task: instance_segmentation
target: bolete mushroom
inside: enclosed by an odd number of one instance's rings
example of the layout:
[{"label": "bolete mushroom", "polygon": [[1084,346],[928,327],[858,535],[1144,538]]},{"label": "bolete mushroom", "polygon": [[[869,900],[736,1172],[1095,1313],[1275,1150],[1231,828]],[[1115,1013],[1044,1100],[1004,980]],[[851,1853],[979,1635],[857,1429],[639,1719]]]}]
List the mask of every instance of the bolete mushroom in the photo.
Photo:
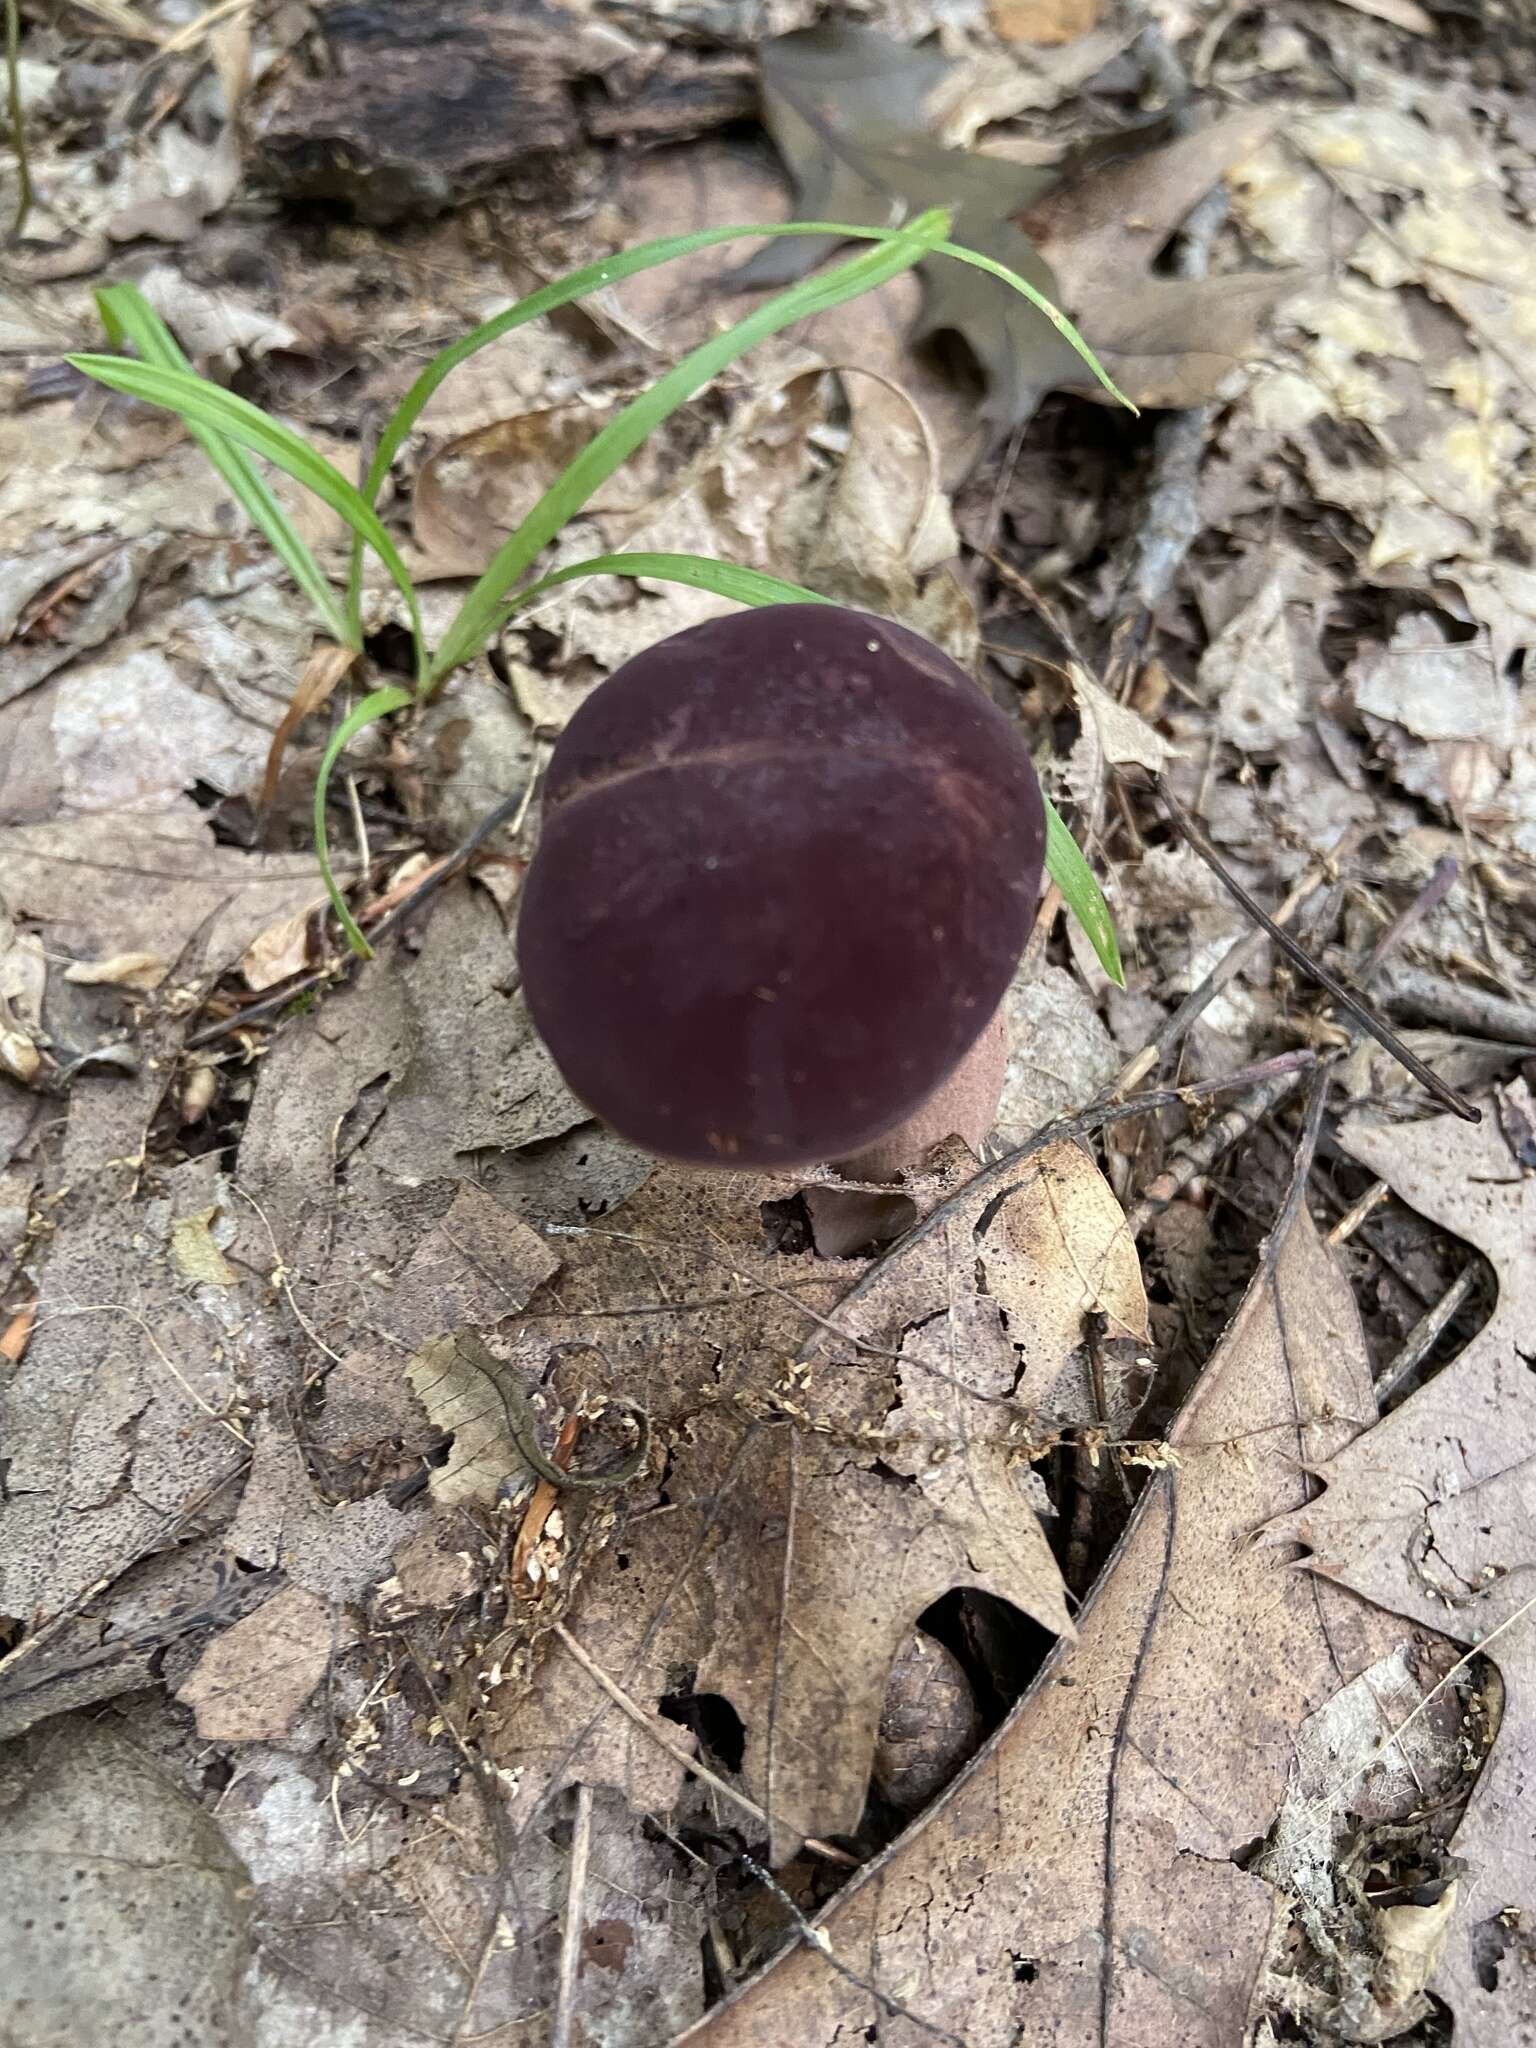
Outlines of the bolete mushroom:
[{"label": "bolete mushroom", "polygon": [[[976,1143],[995,1117],[1004,1054],[999,1005],[1024,948],[1039,896],[1045,837],[1042,797],[1027,749],[1013,726],[951,659],[913,632],[864,612],[795,603],[744,612],[679,632],[627,661],[582,704],[556,746],[545,783],[541,842],[525,881],[516,944],[532,1019],[574,1093],[619,1133],[660,1156],[687,1163],[772,1169],[851,1160],[890,1173],[954,1129]],[[945,1084],[970,1098],[964,1120],[938,1097]]]}]

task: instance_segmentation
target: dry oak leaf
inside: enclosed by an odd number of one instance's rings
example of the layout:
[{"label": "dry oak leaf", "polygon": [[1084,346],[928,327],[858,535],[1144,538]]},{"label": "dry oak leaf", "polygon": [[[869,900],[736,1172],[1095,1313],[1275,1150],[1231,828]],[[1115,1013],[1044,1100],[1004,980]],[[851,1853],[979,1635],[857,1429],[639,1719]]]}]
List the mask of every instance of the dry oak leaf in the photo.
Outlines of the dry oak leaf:
[{"label": "dry oak leaf", "polygon": [[[1183,407],[1208,400],[1229,371],[1252,352],[1263,317],[1296,287],[1296,274],[1256,273],[1196,280],[1159,278],[1151,267],[1172,232],[1227,168],[1252,152],[1278,123],[1270,114],[1239,114],[1151,150],[1118,136],[1110,163],[1095,169],[1093,144],[1062,165],[1044,167],[946,148],[935,139],[930,109],[952,66],[937,54],[912,50],[868,28],[839,22],[790,33],[761,46],[764,121],[795,181],[799,217],[883,226],[902,212],[940,203],[957,207],[954,240],[1012,268],[1073,318],[1134,404]],[[950,329],[964,337],[987,381],[984,416],[999,434],[1026,421],[1054,387],[1100,392],[1082,359],[1048,318],[1003,282],[945,257],[918,265],[925,297],[913,339]],[[738,285],[776,285],[804,275],[827,254],[833,238],[784,238],[765,247],[736,275]]]},{"label": "dry oak leaf", "polygon": [[1432,1983],[1471,2040],[1499,2044],[1536,2038],[1536,1966],[1518,1929],[1536,1917],[1536,1516],[1536,1174],[1519,1160],[1507,1133],[1531,1127],[1535,1104],[1522,1082],[1475,1126],[1444,1116],[1413,1124],[1391,1124],[1357,1112],[1340,1129],[1340,1144],[1422,1214],[1472,1243],[1490,1259],[1499,1282],[1495,1312],[1461,1354],[1373,1428],[1316,1468],[1327,1489],[1274,1526],[1275,1538],[1308,1544],[1315,1573],[1486,1651],[1503,1679],[1504,1705],[1497,1736],[1453,1845],[1470,1866],[1442,1964]]},{"label": "dry oak leaf", "polygon": [[1402,1631],[1358,1600],[1313,1582],[1251,1543],[1252,1531],[1307,1491],[1302,1467],[1341,1445],[1372,1407],[1368,1362],[1351,1292],[1304,1208],[1301,1175],[1267,1244],[1260,1270],[1170,1435],[1183,1462],[1156,1475],[1082,1616],[1076,1645],[1058,1647],[1008,1723],[929,1816],[842,1892],[823,1920],[833,1952],[861,1976],[894,1991],[920,2024],[897,2021],[807,1945],[789,1953],[684,2038],[699,2048],[781,2048],[782,2042],[851,2039],[872,2023],[894,2042],[945,2029],[972,2048],[1011,2048],[1022,2040],[1119,2048],[1233,2048],[1254,2021],[1270,1929],[1291,1905],[1243,1867],[1242,1851],[1268,1830],[1286,1796],[1296,1730],[1318,1706],[1391,1649]]}]

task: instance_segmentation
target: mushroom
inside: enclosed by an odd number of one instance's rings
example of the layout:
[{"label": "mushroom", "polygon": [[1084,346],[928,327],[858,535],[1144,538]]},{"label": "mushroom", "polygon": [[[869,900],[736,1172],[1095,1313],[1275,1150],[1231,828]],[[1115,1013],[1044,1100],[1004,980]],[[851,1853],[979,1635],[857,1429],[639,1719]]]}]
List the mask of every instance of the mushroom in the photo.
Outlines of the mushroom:
[{"label": "mushroom", "polygon": [[790,603],[715,619],[666,639],[627,661],[582,704],[557,744],[546,776],[541,841],[525,882],[516,940],[533,1021],[574,1093],[622,1135],[665,1159],[727,1167],[781,1169],[831,1161],[888,1178],[954,1130],[976,1145],[995,1117],[1006,1050],[999,1005],[1026,944],[1039,894],[1045,839],[1043,802],[1028,751],[1015,728],[952,660],[912,631],[865,613],[831,606]]}]

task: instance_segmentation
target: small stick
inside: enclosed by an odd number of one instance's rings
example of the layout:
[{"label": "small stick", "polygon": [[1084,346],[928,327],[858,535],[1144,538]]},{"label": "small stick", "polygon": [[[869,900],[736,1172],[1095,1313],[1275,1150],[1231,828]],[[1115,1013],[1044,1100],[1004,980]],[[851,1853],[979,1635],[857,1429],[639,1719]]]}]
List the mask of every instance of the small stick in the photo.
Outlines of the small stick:
[{"label": "small stick", "polygon": [[591,1844],[593,1797],[591,1787],[583,1781],[576,1785],[576,1815],[570,1858],[569,1881],[560,1952],[556,2003],[548,2048],[571,2048],[584,1910],[584,1899]]},{"label": "small stick", "polygon": [[1410,903],[1385,927],[1359,971],[1361,982],[1369,982],[1390,952],[1394,949],[1404,934],[1439,905],[1448,894],[1459,874],[1459,863],[1454,856],[1444,856],[1436,864],[1427,882]]},{"label": "small stick", "polygon": [[1327,1243],[1336,1246],[1348,1240],[1375,1209],[1391,1192],[1389,1185],[1385,1180],[1377,1180],[1327,1233]]},{"label": "small stick", "polygon": [[[1266,940],[1263,932],[1254,929],[1235,942],[1159,1030],[1154,1038],[1124,1066],[1102,1099],[1118,1100],[1137,1086],[1184,1036],[1216,995],[1258,954]],[[1278,923],[1287,924],[1316,891],[1326,886],[1339,859],[1352,849],[1362,835],[1359,828],[1350,828],[1320,862],[1308,870],[1274,915]]]},{"label": "small stick", "polygon": [[1188,1142],[1143,1192],[1126,1216],[1126,1226],[1133,1239],[1138,1239],[1158,1216],[1166,1211],[1193,1179],[1205,1173],[1256,1124],[1258,1120],[1294,1092],[1306,1069],[1291,1069],[1259,1083]]},{"label": "small stick", "polygon": [[1176,827],[1250,917],[1258,923],[1297,967],[1320,985],[1425,1088],[1445,1107],[1464,1121],[1480,1123],[1482,1112],[1442,1079],[1392,1032],[1389,1027],[1283,929],[1228,872],[1210,841],[1174,797],[1162,776],[1153,776],[1155,790]]},{"label": "small stick", "polygon": [[[759,1805],[714,1773],[701,1759],[662,1737],[644,1711],[597,1663],[561,1623],[556,1622],[551,1630],[571,1657],[606,1694],[661,1749],[692,1774],[767,1830],[769,1825],[767,1816]],[[856,1868],[858,1859],[835,1846],[807,1837],[804,1845],[812,1852],[848,1868]]]},{"label": "small stick", "polygon": [[1415,1325],[1401,1347],[1376,1382],[1375,1390],[1378,1406],[1389,1399],[1408,1376],[1424,1359],[1464,1302],[1475,1284],[1477,1267],[1469,1264],[1458,1276],[1446,1293]]}]

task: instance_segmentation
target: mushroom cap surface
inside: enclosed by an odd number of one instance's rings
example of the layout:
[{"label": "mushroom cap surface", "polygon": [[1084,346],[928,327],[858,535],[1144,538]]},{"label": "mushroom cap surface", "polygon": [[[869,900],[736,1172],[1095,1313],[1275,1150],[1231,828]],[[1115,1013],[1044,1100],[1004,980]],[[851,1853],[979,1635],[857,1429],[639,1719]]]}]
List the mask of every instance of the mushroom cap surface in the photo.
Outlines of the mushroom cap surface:
[{"label": "mushroom cap surface", "polygon": [[709,621],[660,642],[626,662],[581,705],[556,746],[545,784],[541,841],[525,881],[516,942],[530,1014],[574,1093],[622,1135],[667,1159],[729,1167],[789,1167],[843,1157],[873,1142],[916,1109],[950,1074],[993,1015],[1025,946],[1038,899],[1045,843],[1043,800],[1027,749],[1014,727],[953,661],[915,633],[863,612],[812,604],[768,607]]}]

